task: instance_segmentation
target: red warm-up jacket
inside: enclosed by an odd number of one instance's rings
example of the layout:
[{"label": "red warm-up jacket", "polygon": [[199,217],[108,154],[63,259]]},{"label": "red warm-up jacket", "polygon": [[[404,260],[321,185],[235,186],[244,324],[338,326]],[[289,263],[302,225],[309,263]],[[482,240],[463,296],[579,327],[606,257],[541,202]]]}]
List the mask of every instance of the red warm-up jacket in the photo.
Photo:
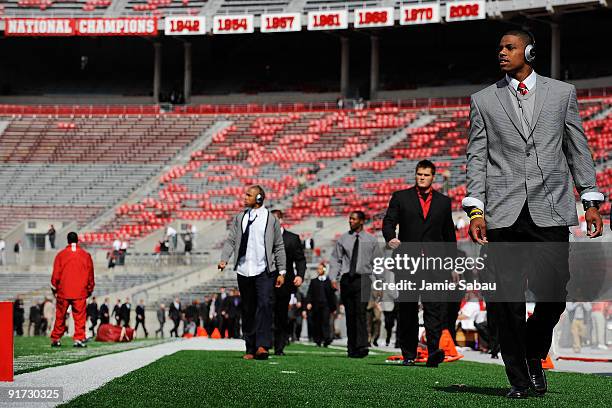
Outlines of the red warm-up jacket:
[{"label": "red warm-up jacket", "polygon": [[94,271],[93,262],[90,254],[76,244],[70,244],[56,255],[51,282],[51,288],[56,291],[56,297],[67,299],[77,299],[86,298],[90,296],[94,289],[95,284],[94,279]]}]

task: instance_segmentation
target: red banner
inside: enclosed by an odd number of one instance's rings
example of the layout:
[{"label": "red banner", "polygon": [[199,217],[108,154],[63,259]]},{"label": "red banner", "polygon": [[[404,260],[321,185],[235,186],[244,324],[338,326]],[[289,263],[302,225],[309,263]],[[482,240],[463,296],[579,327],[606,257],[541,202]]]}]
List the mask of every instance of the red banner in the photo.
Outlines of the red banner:
[{"label": "red banner", "polygon": [[145,18],[5,18],[5,36],[156,36],[158,33],[156,17]]},{"label": "red banner", "polygon": [[13,306],[12,302],[0,302],[0,381],[12,382],[14,373],[13,366]]}]

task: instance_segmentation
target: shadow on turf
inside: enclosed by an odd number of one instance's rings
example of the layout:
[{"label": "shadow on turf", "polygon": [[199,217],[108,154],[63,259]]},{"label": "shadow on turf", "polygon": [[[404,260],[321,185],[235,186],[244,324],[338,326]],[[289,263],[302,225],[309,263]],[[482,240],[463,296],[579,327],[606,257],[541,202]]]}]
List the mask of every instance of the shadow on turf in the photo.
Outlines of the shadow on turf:
[{"label": "shadow on turf", "polygon": [[[498,396],[505,397],[508,392],[509,387],[487,387],[467,386],[453,385],[445,387],[432,387],[434,390],[443,392],[457,394],[462,393],[481,394],[479,395]],[[554,392],[548,391],[547,394],[558,394],[558,392]],[[535,394],[530,394],[530,396],[535,396]]]}]

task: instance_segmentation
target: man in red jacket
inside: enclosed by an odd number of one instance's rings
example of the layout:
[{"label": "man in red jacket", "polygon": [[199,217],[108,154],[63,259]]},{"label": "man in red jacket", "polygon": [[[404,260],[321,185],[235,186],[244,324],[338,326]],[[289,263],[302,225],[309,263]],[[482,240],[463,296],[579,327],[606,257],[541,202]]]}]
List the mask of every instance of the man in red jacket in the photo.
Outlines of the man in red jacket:
[{"label": "man in red jacket", "polygon": [[66,316],[68,307],[71,306],[75,325],[74,342],[74,347],[86,347],[84,341],[86,337],[86,300],[92,294],[95,284],[93,262],[90,254],[78,245],[78,235],[74,232],[70,232],[67,237],[68,246],[57,254],[54,263],[54,267],[51,282],[51,287],[56,299],[56,316],[54,328],[51,335],[52,347],[61,347],[60,339],[66,330]]}]

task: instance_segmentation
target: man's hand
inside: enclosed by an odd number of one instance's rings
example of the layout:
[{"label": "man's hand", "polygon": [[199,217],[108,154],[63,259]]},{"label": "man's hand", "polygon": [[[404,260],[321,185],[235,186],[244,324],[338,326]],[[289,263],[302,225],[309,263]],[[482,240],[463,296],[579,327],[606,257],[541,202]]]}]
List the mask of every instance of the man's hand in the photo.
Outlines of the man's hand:
[{"label": "man's hand", "polygon": [[284,283],[284,275],[279,275],[276,280],[275,288],[280,288]]},{"label": "man's hand", "polygon": [[399,239],[395,238],[393,238],[388,242],[388,246],[392,249],[396,249],[400,246],[401,242]]},{"label": "man's hand", "polygon": [[295,287],[300,287],[303,282],[303,280],[300,276],[296,276],[294,279],[293,283]]},{"label": "man's hand", "polygon": [[227,264],[227,262],[225,261],[220,261],[218,265],[218,269],[222,271],[224,270]]},{"label": "man's hand", "polygon": [[335,290],[339,289],[338,288],[338,285],[336,280],[332,280],[331,283],[332,288]]},{"label": "man's hand", "polygon": [[[585,217],[587,225],[587,236],[591,238],[595,238],[601,236],[603,232],[603,222],[599,210],[595,207],[590,207],[586,212]],[[594,225],[595,229],[593,232],[592,230]]]},{"label": "man's hand", "polygon": [[486,232],[486,223],[484,218],[479,217],[471,220],[469,229],[469,233],[472,240],[480,245],[484,245],[488,243]]},{"label": "man's hand", "polygon": [[460,274],[455,271],[452,271],[451,275],[452,277],[452,281],[457,284],[459,282],[460,278]]},{"label": "man's hand", "polygon": [[308,303],[310,304],[307,304],[306,309],[310,311],[312,308],[312,304]]}]

